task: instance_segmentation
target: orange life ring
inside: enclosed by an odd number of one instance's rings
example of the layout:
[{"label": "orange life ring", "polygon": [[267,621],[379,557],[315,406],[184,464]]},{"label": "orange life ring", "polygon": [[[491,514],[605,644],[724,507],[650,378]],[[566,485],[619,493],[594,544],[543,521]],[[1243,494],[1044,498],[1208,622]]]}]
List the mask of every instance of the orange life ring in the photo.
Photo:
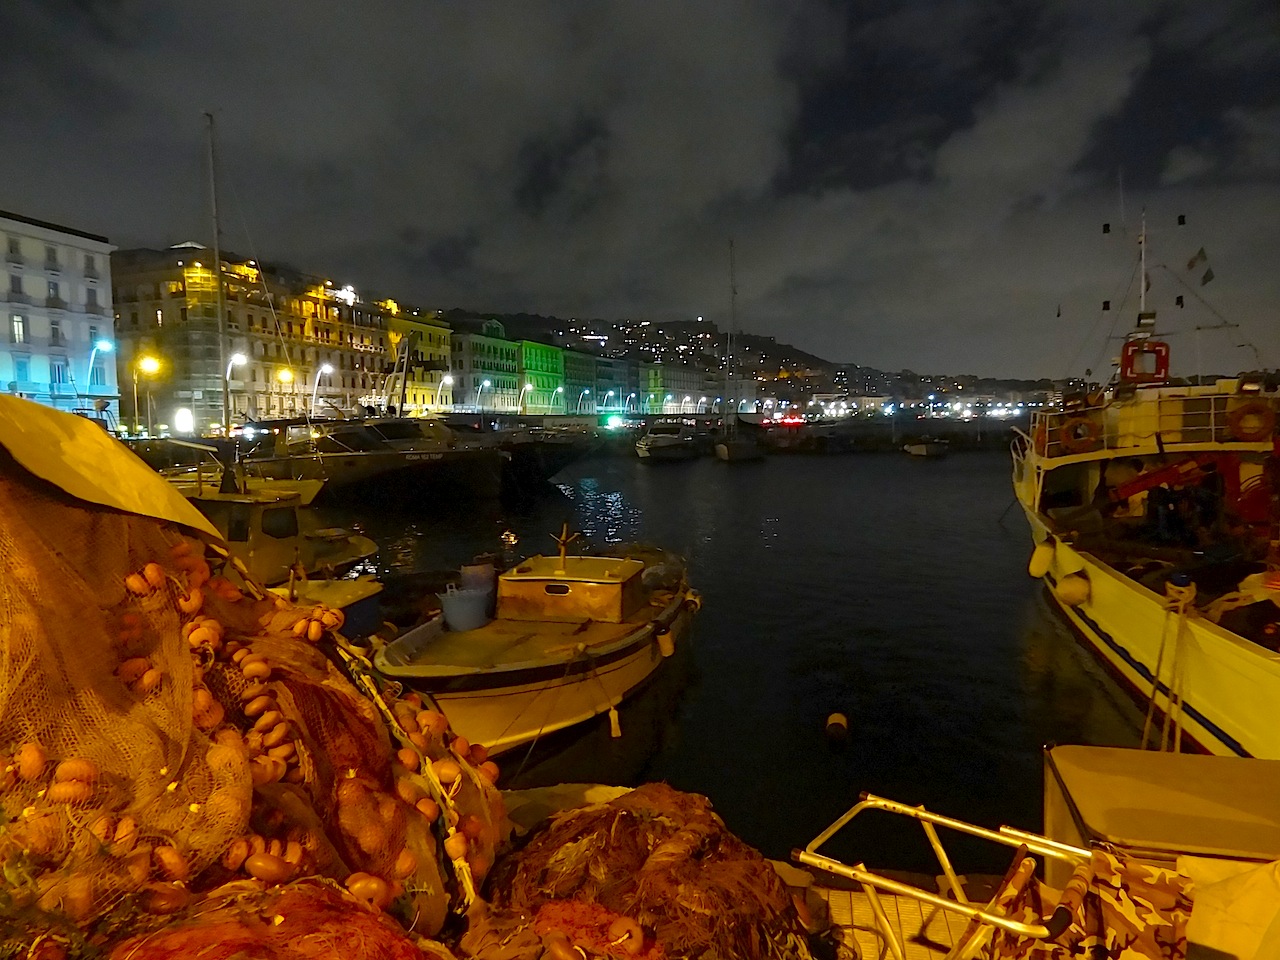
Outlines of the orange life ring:
[{"label": "orange life ring", "polygon": [[1057,437],[1058,441],[1065,451],[1070,454],[1089,452],[1099,448],[1101,436],[1101,427],[1098,421],[1090,417],[1079,416],[1067,419],[1059,429]]},{"label": "orange life ring", "polygon": [[1276,420],[1275,413],[1271,406],[1264,401],[1254,399],[1235,407],[1228,415],[1227,422],[1230,435],[1238,440],[1246,442],[1255,442],[1269,439],[1273,434]]}]

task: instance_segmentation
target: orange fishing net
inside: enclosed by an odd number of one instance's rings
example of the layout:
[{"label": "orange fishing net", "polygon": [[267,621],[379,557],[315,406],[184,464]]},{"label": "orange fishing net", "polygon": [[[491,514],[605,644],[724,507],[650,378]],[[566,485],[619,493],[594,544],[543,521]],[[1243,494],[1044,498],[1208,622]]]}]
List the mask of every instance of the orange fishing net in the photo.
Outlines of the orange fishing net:
[{"label": "orange fishing net", "polygon": [[[411,698],[390,702],[379,696],[337,635],[342,617],[334,611],[297,607],[258,589],[218,550],[173,524],[84,503],[26,472],[0,450],[0,953],[98,946],[184,918],[188,937],[206,923],[209,938],[226,918],[209,909],[229,897],[270,910],[267,890],[306,877],[326,878],[333,888],[321,897],[329,914],[389,911],[416,934],[435,935],[451,907],[462,909],[493,860],[503,810],[484,751],[449,735],[444,717]],[[285,955],[353,957],[359,922],[332,924],[331,951]],[[359,689],[333,661],[350,660]],[[292,903],[319,902],[313,889]],[[139,944],[134,960],[153,955]]]}]

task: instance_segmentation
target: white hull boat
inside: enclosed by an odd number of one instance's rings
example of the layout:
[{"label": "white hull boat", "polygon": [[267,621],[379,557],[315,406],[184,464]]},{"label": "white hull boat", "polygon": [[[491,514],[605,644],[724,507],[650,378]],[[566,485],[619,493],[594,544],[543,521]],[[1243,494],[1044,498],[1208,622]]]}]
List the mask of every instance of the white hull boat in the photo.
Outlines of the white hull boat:
[{"label": "white hull boat", "polygon": [[615,707],[644,684],[686,638],[700,600],[684,579],[683,567],[664,555],[644,560],[624,557],[532,556],[498,578],[495,618],[450,630],[447,612],[408,632],[375,652],[374,667],[386,678],[399,681],[435,701],[456,733],[497,755],[608,712],[616,724]]}]

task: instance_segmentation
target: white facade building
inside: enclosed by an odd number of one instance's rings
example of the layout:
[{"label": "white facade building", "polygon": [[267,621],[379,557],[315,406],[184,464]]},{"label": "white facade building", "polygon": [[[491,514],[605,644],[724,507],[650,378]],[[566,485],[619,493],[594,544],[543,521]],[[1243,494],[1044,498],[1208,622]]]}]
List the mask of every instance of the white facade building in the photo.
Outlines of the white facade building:
[{"label": "white facade building", "polygon": [[107,238],[0,210],[0,248],[4,249],[6,275],[0,283],[4,330],[0,340],[0,390],[63,410],[85,414],[115,429],[119,415],[119,393],[116,372],[114,317],[111,298],[110,254],[113,249]]}]

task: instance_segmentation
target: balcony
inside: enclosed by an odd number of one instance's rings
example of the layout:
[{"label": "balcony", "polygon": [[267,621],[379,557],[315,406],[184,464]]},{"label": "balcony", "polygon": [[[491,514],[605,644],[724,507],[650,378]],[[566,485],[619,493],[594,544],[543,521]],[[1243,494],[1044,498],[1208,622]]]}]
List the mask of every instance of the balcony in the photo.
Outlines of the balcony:
[{"label": "balcony", "polygon": [[104,315],[104,309],[102,305],[95,303],[86,303],[83,310],[87,313],[101,316]]},{"label": "balcony", "polygon": [[32,300],[30,296],[24,293],[9,290],[4,296],[8,303],[31,304]]},{"label": "balcony", "polygon": [[59,261],[55,260],[46,260],[44,263],[44,270],[50,273],[57,274],[61,272],[62,267]]},{"label": "balcony", "polygon": [[25,265],[25,259],[21,253],[9,251],[6,256],[6,263],[14,265]]},{"label": "balcony", "polygon": [[100,273],[95,267],[89,266],[85,266],[84,273],[85,278],[95,280],[100,279]]},{"label": "balcony", "polygon": [[67,302],[60,297],[47,297],[45,300],[45,306],[50,309],[67,310]]}]

